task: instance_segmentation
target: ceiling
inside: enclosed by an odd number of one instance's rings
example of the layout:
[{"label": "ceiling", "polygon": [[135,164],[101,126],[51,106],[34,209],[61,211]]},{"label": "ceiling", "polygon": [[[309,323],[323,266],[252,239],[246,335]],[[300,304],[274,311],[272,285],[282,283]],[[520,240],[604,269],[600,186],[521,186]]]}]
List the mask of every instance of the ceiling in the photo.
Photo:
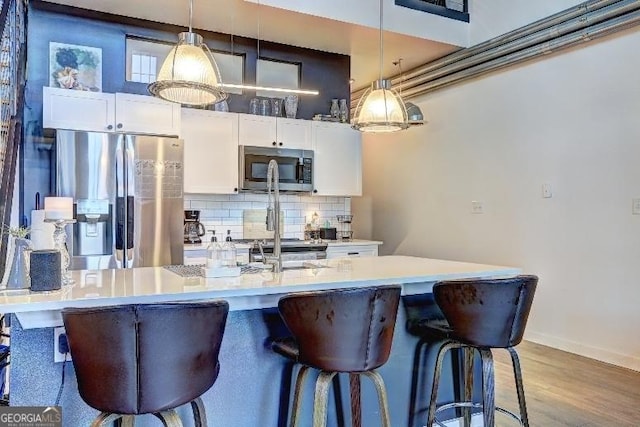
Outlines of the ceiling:
[{"label": "ceiling", "polygon": [[[343,54],[351,55],[351,76],[354,80],[353,89],[359,89],[379,77],[379,33],[377,29],[266,6],[242,0],[194,0],[193,27],[208,30],[271,41],[296,46]],[[188,26],[189,6],[188,0],[112,0],[106,1],[84,0],[50,0],[50,2],[165,23]],[[388,76],[398,74],[400,69],[392,63],[402,57],[402,69],[407,70],[459,49],[455,46],[391,32],[384,31],[384,44],[383,75]]]}]

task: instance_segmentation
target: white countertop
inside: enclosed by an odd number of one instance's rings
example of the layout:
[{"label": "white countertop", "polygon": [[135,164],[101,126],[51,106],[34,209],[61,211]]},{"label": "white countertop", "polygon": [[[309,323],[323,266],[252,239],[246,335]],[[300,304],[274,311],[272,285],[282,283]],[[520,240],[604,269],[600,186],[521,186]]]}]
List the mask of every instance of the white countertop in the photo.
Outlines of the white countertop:
[{"label": "white countertop", "polygon": [[[357,239],[351,240],[324,240],[321,242],[327,243],[329,247],[352,246],[377,245],[383,244],[384,243],[381,241],[365,240]],[[199,244],[184,244],[184,251],[192,251],[205,250],[209,244],[209,242],[204,242]],[[237,249],[249,249],[253,246],[251,244],[239,243],[233,241]]]},{"label": "white countertop", "polygon": [[276,307],[278,299],[285,293],[304,291],[392,284],[403,284],[403,295],[431,292],[432,284],[438,280],[460,278],[509,276],[519,274],[521,269],[514,268],[403,256],[381,256],[326,260],[321,262],[329,268],[290,270],[277,274],[270,271],[225,278],[184,278],[161,267],[152,267],[118,270],[81,270],[72,272],[75,284],[58,291],[43,293],[34,293],[27,291],[0,291],[0,313],[17,313],[24,328],[56,326],[61,324],[59,310],[66,307],[90,307],[94,306],[224,298],[229,302],[231,310],[240,310]]}]

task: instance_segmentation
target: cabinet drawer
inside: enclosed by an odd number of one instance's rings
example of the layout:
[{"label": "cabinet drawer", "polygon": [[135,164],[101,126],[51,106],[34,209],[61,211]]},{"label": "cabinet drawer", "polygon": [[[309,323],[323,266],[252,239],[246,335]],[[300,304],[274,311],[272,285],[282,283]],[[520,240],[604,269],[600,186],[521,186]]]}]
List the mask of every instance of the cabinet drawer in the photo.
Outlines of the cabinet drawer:
[{"label": "cabinet drawer", "polygon": [[370,245],[368,246],[344,246],[332,248],[331,247],[327,249],[327,259],[350,257],[378,256],[378,247],[375,245]]}]

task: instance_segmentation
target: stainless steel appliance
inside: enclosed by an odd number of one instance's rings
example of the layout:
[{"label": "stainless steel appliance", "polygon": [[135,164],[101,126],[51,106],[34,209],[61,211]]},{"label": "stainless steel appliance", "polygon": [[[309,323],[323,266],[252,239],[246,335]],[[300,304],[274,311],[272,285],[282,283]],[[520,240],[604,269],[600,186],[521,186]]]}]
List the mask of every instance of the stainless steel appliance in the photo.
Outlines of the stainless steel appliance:
[{"label": "stainless steel appliance", "polygon": [[200,221],[200,210],[184,210],[184,243],[188,243],[193,244],[202,243],[201,237],[205,235],[206,231],[204,225]]},{"label": "stainless steel appliance", "polygon": [[74,198],[74,213],[77,223],[69,227],[67,240],[71,261],[71,269],[95,269],[157,266],[183,263],[183,142],[177,138],[68,131],[58,130],[56,138],[57,168],[56,173],[57,195]]},{"label": "stainless steel appliance", "polygon": [[239,188],[244,191],[267,191],[267,174],[269,161],[273,159],[277,161],[279,173],[279,190],[293,192],[311,192],[313,188],[313,162],[314,154],[312,150],[287,149],[266,147],[239,146]]},{"label": "stainless steel appliance", "polygon": [[[285,238],[281,242],[281,254],[283,262],[292,261],[298,261],[321,260],[326,258],[327,243],[314,243],[296,239]],[[274,243],[273,239],[259,241],[255,240],[239,240],[236,242],[251,244],[249,251],[249,262],[262,262],[264,254],[271,255],[274,249]]]}]

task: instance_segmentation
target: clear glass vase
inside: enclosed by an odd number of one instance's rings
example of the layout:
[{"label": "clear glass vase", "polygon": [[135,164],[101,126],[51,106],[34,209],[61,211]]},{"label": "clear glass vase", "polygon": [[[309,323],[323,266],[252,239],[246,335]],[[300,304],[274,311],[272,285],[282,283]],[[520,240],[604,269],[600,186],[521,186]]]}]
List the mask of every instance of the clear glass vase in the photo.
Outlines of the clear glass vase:
[{"label": "clear glass vase", "polygon": [[14,252],[11,266],[6,286],[7,289],[26,289],[30,287],[29,265],[30,253],[32,249],[31,241],[25,238],[20,238],[16,237],[14,240]]},{"label": "clear glass vase", "polygon": [[332,99],[331,101],[330,114],[333,120],[334,119],[338,119],[340,114],[339,104],[338,103],[338,99]]},{"label": "clear glass vase", "polygon": [[296,95],[287,95],[284,99],[284,104],[286,116],[288,118],[296,118],[297,111],[298,107],[298,96]]},{"label": "clear glass vase", "polygon": [[339,116],[340,122],[344,123],[348,122],[349,116],[349,111],[347,107],[347,104],[346,99],[340,99],[339,104]]}]

